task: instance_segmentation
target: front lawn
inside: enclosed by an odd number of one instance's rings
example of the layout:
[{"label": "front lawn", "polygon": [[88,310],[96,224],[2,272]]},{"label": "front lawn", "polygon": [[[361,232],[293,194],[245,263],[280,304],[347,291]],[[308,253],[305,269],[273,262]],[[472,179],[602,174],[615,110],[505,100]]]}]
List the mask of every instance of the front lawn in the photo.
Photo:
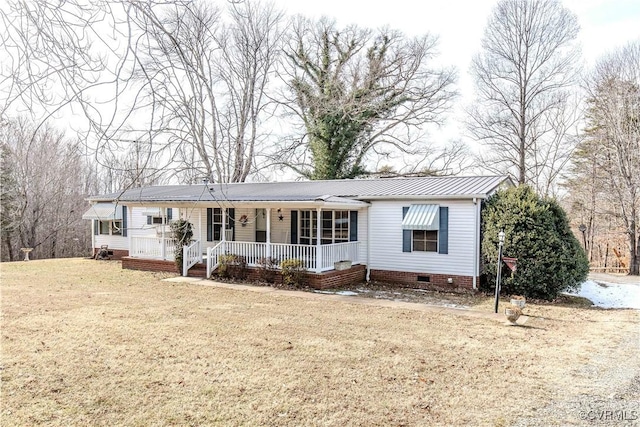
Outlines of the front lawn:
[{"label": "front lawn", "polygon": [[[496,319],[344,302],[161,281],[154,273],[121,270],[119,262],[68,259],[9,263],[1,264],[2,322],[0,378],[2,382],[1,425],[276,425],[280,426],[411,425],[552,425],[581,424],[578,409],[559,414],[545,410],[552,401],[607,397],[639,375],[636,346],[640,335],[638,311],[624,310],[612,311],[544,305],[528,305],[524,312],[531,317],[523,327],[506,326]],[[610,384],[610,367],[623,363],[627,372]],[[638,400],[638,387],[623,398]],[[490,304],[480,304],[478,309],[486,310]]]}]

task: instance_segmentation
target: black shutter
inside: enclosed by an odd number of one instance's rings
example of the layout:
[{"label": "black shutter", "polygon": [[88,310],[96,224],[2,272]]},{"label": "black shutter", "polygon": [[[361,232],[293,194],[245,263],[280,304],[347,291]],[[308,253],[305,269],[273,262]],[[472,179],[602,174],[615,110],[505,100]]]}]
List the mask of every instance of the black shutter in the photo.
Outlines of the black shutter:
[{"label": "black shutter", "polygon": [[298,211],[292,209],[291,214],[291,221],[290,228],[291,234],[290,232],[291,239],[290,243],[293,244],[298,244]]},{"label": "black shutter", "polygon": [[173,211],[172,213],[172,208],[167,208],[167,221],[171,221],[172,219]]},{"label": "black shutter", "polygon": [[438,243],[438,253],[443,254],[448,254],[448,207],[439,207],[439,220]]},{"label": "black shutter", "polygon": [[358,211],[351,211],[350,214],[350,233],[349,240],[352,241],[357,241],[358,231]]},{"label": "black shutter", "polygon": [[98,220],[94,220],[94,235],[99,235],[99,229],[100,225]]},{"label": "black shutter", "polygon": [[[403,228],[402,233],[403,240],[402,247],[402,251],[405,252],[411,252],[412,248],[411,246],[412,230],[404,230]],[[409,207],[403,207],[402,210],[402,220],[405,217],[409,209]]]},{"label": "black shutter", "polygon": [[213,242],[213,208],[207,208],[207,218],[206,222],[207,228],[207,241],[211,242],[212,240]]},{"label": "black shutter", "polygon": [[227,219],[229,226],[230,229],[232,229],[232,241],[235,241],[235,208],[228,208],[227,213]]},{"label": "black shutter", "polygon": [[127,208],[126,206],[122,206],[122,235],[123,237],[127,237]]}]

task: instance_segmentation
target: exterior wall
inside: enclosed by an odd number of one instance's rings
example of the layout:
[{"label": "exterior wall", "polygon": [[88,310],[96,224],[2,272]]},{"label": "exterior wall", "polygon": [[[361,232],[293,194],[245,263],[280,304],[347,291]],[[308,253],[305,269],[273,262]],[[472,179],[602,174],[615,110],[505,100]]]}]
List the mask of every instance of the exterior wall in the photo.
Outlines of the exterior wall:
[{"label": "exterior wall", "polygon": [[[418,273],[432,276],[436,275],[468,277],[474,277],[476,253],[475,217],[477,208],[472,201],[442,200],[427,201],[423,200],[406,200],[402,201],[374,201],[369,209],[371,232],[371,253],[370,266],[372,270],[396,272]],[[428,203],[449,207],[448,248],[448,254],[441,254],[434,252],[402,252],[402,208],[415,204]]]}]

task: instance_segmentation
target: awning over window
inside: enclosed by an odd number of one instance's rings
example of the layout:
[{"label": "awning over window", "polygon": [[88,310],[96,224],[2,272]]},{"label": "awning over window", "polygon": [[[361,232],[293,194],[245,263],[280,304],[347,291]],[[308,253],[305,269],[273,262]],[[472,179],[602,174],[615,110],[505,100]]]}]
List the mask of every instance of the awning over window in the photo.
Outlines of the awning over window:
[{"label": "awning over window", "polygon": [[439,226],[439,205],[425,204],[421,204],[419,205],[411,205],[402,222],[402,229],[409,230],[438,230]]},{"label": "awning over window", "polygon": [[109,220],[122,220],[122,207],[118,205],[111,203],[96,203],[89,208],[82,216],[83,219],[94,220],[108,221]]}]

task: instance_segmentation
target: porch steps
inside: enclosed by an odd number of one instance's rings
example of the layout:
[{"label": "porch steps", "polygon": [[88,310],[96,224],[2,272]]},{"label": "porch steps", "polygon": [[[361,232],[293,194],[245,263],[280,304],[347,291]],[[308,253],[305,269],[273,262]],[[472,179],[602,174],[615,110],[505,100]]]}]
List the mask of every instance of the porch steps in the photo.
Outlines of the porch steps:
[{"label": "porch steps", "polygon": [[188,270],[188,277],[192,277],[205,278],[206,276],[206,267],[207,269],[206,263],[197,263]]}]

